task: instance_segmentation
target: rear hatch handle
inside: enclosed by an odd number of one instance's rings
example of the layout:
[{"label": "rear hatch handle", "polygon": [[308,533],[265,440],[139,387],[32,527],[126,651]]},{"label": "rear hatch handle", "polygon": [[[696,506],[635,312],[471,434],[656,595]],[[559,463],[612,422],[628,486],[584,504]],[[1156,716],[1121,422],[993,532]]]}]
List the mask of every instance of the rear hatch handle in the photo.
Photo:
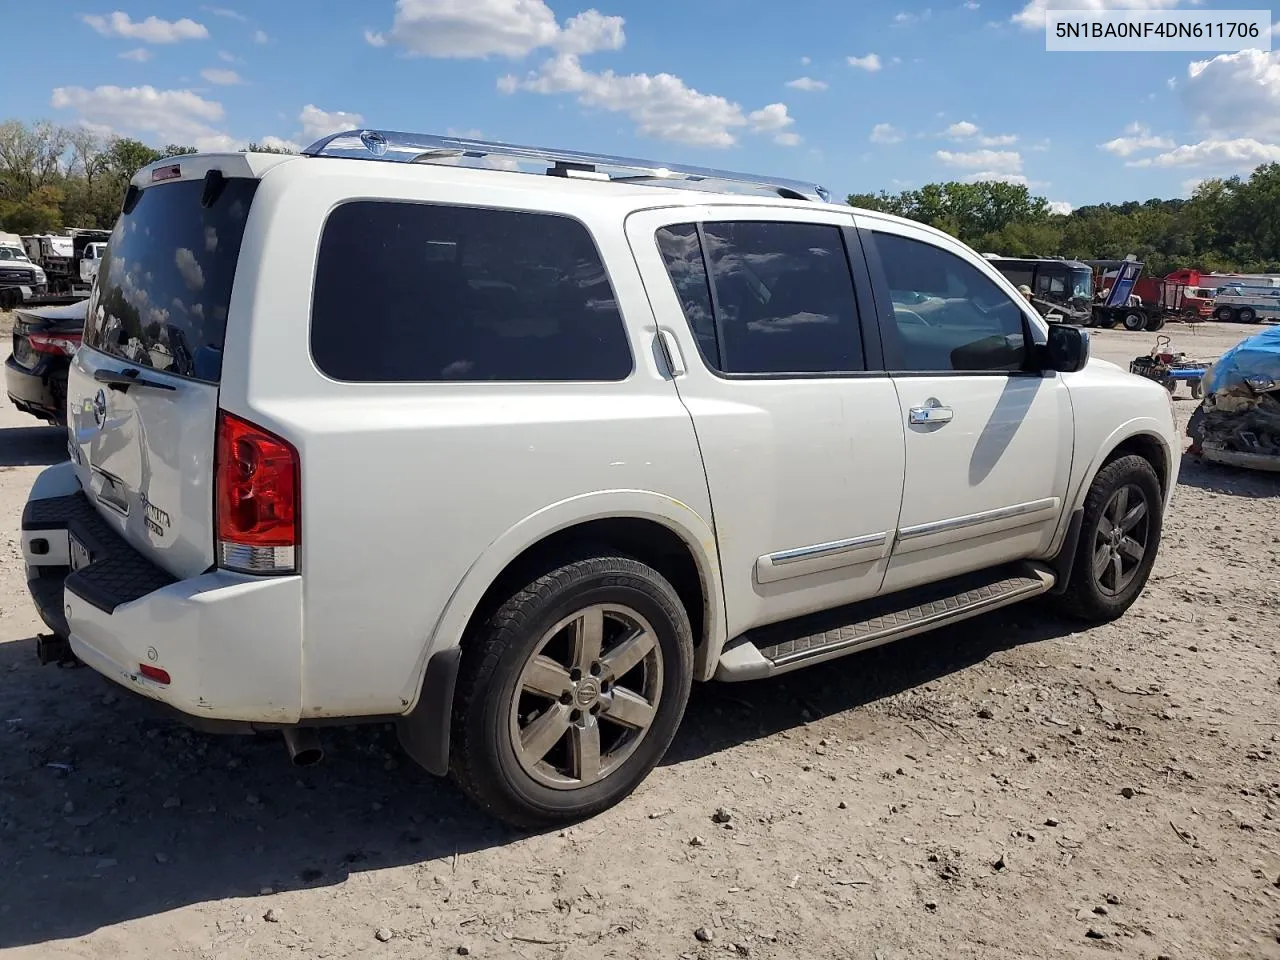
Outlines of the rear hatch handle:
[{"label": "rear hatch handle", "polygon": [[114,389],[124,391],[133,386],[172,391],[176,389],[173,385],[160,381],[141,376],[139,370],[135,368],[128,368],[118,372],[102,369],[95,370],[93,377],[95,381],[109,385]]}]

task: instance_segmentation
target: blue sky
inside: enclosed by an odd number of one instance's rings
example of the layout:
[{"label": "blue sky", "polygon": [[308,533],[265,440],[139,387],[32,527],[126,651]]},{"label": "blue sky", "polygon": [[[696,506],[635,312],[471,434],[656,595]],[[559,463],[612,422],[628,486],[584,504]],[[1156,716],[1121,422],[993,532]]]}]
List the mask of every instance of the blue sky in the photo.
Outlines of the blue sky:
[{"label": "blue sky", "polygon": [[[6,36],[42,38],[4,50],[9,82],[0,88],[0,118],[44,119],[137,137],[151,143],[181,142],[215,150],[271,138],[303,145],[333,129],[361,126],[461,134],[761,172],[821,182],[838,196],[949,179],[996,177],[1020,180],[1054,202],[1070,205],[1184,195],[1200,177],[1245,173],[1261,161],[1280,160],[1280,53],[1047,53],[1042,22],[1044,7],[1178,7],[1179,0],[717,0],[692,4],[663,0],[449,0],[302,0],[199,2],[35,2],[6,4]],[[1244,7],[1205,0],[1196,9]]]}]

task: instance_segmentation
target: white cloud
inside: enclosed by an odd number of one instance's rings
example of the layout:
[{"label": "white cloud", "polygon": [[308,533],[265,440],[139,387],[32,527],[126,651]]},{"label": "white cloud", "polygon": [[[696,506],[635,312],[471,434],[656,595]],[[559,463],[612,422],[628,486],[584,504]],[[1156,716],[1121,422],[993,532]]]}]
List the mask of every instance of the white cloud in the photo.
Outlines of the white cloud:
[{"label": "white cloud", "polygon": [[1193,62],[1187,67],[1187,79],[1181,87],[1181,97],[1194,125],[1216,137],[1241,137],[1280,136],[1280,51],[1265,52],[1257,49],[1248,49],[1239,52],[1219,55],[1208,60]]},{"label": "white cloud", "polygon": [[972,11],[976,10],[980,8],[980,3],[975,0],[967,0],[963,5],[964,9]]},{"label": "white cloud", "polygon": [[119,58],[139,63],[143,63],[151,59],[153,53],[145,48],[135,48],[119,54]]},{"label": "white cloud", "polygon": [[[1154,10],[1171,8],[1179,5],[1180,0],[1030,0],[1020,11],[1014,14],[1011,20],[1028,30],[1046,30],[1046,12],[1051,9],[1062,9],[1098,11],[1132,9]],[[1192,0],[1193,4],[1199,0]]]},{"label": "white cloud", "polygon": [[324,111],[312,104],[306,104],[297,117],[302,126],[302,134],[313,141],[344,130],[357,129],[363,126],[364,118],[361,114],[342,111]]},{"label": "white cloud", "polygon": [[1124,129],[1127,136],[1118,137],[1099,145],[1099,148],[1120,157],[1126,157],[1143,150],[1162,150],[1174,147],[1174,141],[1167,137],[1153,135],[1150,128],[1139,122],[1134,122]]},{"label": "white cloud", "polygon": [[811,64],[811,58],[807,56],[803,56],[799,59],[802,66],[807,66]]},{"label": "white cloud", "polygon": [[1054,215],[1064,216],[1068,215],[1072,212],[1073,208],[1071,203],[1064,201],[1049,201],[1048,204],[1050,213]]},{"label": "white cloud", "polygon": [[231,63],[243,63],[243,59],[225,50],[219,50],[217,54],[219,58],[224,62]]},{"label": "white cloud", "polygon": [[214,6],[202,6],[201,9],[214,15],[242,22],[247,22],[248,18],[244,15],[235,10],[227,8]]},{"label": "white cloud", "polygon": [[965,183],[996,182],[1031,187],[1040,185],[1036,182],[1029,180],[1025,175],[1008,173],[997,171],[983,171],[967,175],[962,178]]},{"label": "white cloud", "polygon": [[191,143],[202,148],[217,148],[228,141],[211,125],[224,119],[224,110],[219,102],[207,100],[188,90],[158,90],[148,85],[137,87],[100,86],[92,89],[74,86],[54,88],[51,104],[56,109],[70,109],[76,111],[83,122],[132,135],[150,135],[164,142]]},{"label": "white cloud", "polygon": [[201,76],[207,81],[216,85],[236,85],[241,84],[243,80],[236,71],[230,69],[218,68],[207,68],[201,71]]},{"label": "white cloud", "polygon": [[442,58],[482,58],[494,55],[517,58],[540,48],[551,47],[563,54],[580,55],[602,50],[620,50],[625,41],[623,17],[602,15],[593,8],[570,18],[562,26],[544,0],[397,0],[392,28],[386,32],[366,31],[365,40],[376,47],[394,43],[414,55]]},{"label": "white cloud", "polygon": [[185,247],[180,247],[175,250],[175,264],[180,274],[189,288],[193,291],[199,291],[204,285],[203,271],[193,252]]},{"label": "white cloud", "polygon": [[788,147],[794,147],[801,144],[802,138],[797,134],[793,132],[783,132],[775,134],[773,138],[775,143],[781,146]]},{"label": "white cloud", "polygon": [[1193,144],[1185,144],[1153,157],[1128,162],[1126,166],[1167,168],[1176,167],[1211,167],[1242,172],[1246,172],[1263,163],[1280,162],[1280,144],[1265,143],[1253,138],[1237,138],[1228,140],[1209,139]]},{"label": "white cloud", "polygon": [[857,57],[851,56],[847,57],[847,62],[849,66],[869,72],[876,72],[882,69],[882,63],[880,57],[875,53],[870,53],[863,57]]},{"label": "white cloud", "polygon": [[260,145],[276,149],[286,149],[295,152],[299,152],[303,147],[293,140],[282,138],[272,135],[268,135],[257,141]]},{"label": "white cloud", "polygon": [[881,144],[893,144],[901,142],[904,137],[903,132],[887,123],[879,123],[873,127],[869,138],[871,142]]},{"label": "white cloud", "polygon": [[1205,180],[1205,178],[1197,177],[1193,177],[1182,181],[1180,185],[1182,194],[1187,197],[1191,196]]},{"label": "white cloud", "polygon": [[801,77],[787,82],[786,85],[789,88],[805,91],[813,92],[826,90],[829,86],[826,82],[805,76]]},{"label": "white cloud", "polygon": [[267,44],[269,42],[269,38],[265,31],[257,29],[253,36],[253,40],[256,44],[263,45]]},{"label": "white cloud", "polygon": [[734,131],[749,130],[759,133],[773,133],[775,142],[790,146],[799,139],[783,131],[794,122],[784,104],[772,104],[748,114],[737,104],[717,95],[705,94],[687,86],[681,78],[670,74],[616,74],[611,70],[592,72],[584,69],[575,55],[561,54],[549,60],[522,80],[513,76],[500,77],[497,88],[506,94],[520,90],[547,95],[574,94],[581,106],[626,114],[636,125],[638,133],[648,137],[701,146],[729,147],[738,142]]},{"label": "white cloud", "polygon": [[928,20],[932,18],[932,11],[929,7],[918,13],[904,11],[900,12],[894,16],[893,22],[898,25],[909,25]]},{"label": "white cloud", "polygon": [[983,179],[990,179],[989,173],[1008,175],[1020,173],[1022,166],[1022,157],[1017,151],[998,151],[986,149],[964,152],[956,152],[940,149],[934,155],[945,164],[962,168],[984,170]]},{"label": "white cloud", "polygon": [[978,145],[984,147],[991,147],[1010,146],[1018,141],[1018,136],[1013,134],[995,135],[983,135],[980,127],[968,121],[959,121],[949,126],[943,135],[958,140],[973,138]]},{"label": "white cloud", "polygon": [[205,39],[209,35],[206,26],[186,18],[168,22],[152,15],[139,22],[132,21],[129,15],[120,11],[116,11],[107,16],[92,14],[81,15],[81,20],[103,36],[135,39],[156,44],[164,44],[194,39]]}]

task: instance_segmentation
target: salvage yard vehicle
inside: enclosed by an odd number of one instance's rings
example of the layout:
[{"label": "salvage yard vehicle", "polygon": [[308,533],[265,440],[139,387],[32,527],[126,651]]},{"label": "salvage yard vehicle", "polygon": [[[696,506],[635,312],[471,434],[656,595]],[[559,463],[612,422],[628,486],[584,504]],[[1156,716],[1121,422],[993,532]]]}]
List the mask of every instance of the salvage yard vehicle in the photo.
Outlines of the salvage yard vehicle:
[{"label": "salvage yard vehicle", "polygon": [[1090,325],[1093,299],[1093,271],[1086,263],[1058,258],[1017,258],[983,254],[997,270],[1019,288],[1025,286],[1031,290],[1031,302],[1046,320]]},{"label": "salvage yard vehicle", "polygon": [[87,301],[81,301],[65,306],[18,309],[14,320],[11,352],[5,363],[6,390],[9,399],[18,409],[53,425],[66,425],[66,390],[70,361],[81,344]]},{"label": "salvage yard vehicle", "polygon": [[1213,312],[1216,319],[1225,322],[1258,323],[1266,320],[1280,322],[1280,287],[1230,285],[1219,288],[1216,292]]},{"label": "salvage yard vehicle", "polygon": [[0,238],[0,309],[10,309],[29,297],[44,292],[47,278],[43,269],[31,261],[22,245],[13,243],[4,238]]},{"label": "salvage yard vehicle", "polygon": [[1190,452],[1212,462],[1267,471],[1280,471],[1280,327],[1274,327],[1241,341],[1211,365],[1203,381],[1204,399],[1189,422],[1187,432],[1192,441]]},{"label": "salvage yard vehicle", "polygon": [[406,752],[505,821],[530,828],[588,817],[627,797],[666,753],[695,681],[766,679],[1040,596],[1087,624],[1115,620],[1132,605],[1151,573],[1181,459],[1171,400],[1164,388],[1090,356],[1087,331],[1042,321],[991,263],[941,231],[893,216],[830,204],[819,186],[673,164],[368,129],[334,134],[295,156],[238,153],[183,156],[146,167],[133,178],[99,274],[68,383],[70,461],[40,473],[23,514],[21,543],[32,597],[52,632],[38,646],[44,660],[72,657],[208,730],[280,730],[296,763],[320,758],[319,725],[395,720]]}]

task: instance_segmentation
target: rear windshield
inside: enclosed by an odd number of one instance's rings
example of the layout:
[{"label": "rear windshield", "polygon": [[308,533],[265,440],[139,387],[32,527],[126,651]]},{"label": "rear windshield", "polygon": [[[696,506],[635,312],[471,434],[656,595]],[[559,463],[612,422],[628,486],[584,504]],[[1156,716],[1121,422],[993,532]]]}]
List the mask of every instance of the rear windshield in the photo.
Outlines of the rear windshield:
[{"label": "rear windshield", "polygon": [[157,184],[143,190],[134,208],[117,221],[101,263],[84,335],[84,344],[137,365],[151,367],[184,377],[213,382],[219,381],[229,300],[246,220],[259,181],[251,178],[229,178],[207,208],[203,203],[205,180],[191,180]]}]

